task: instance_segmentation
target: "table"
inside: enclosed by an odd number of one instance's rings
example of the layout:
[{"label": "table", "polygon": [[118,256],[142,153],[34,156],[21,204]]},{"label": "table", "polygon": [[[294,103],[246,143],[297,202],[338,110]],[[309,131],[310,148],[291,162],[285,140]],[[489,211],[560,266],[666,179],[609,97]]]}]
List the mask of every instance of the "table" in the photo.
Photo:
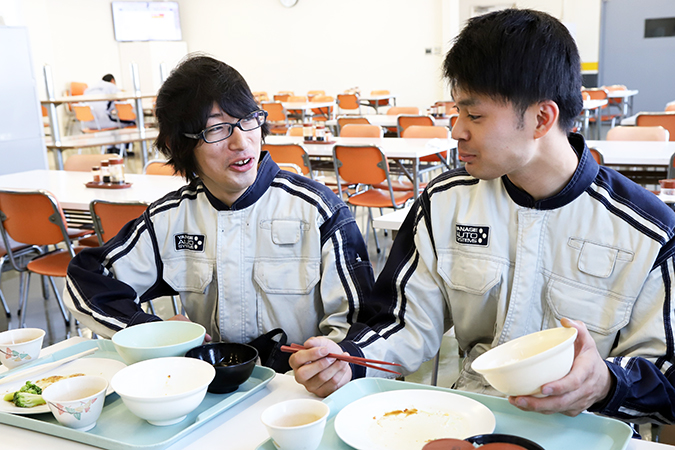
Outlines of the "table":
[{"label": "table", "polygon": [[392,230],[394,233],[398,231],[401,225],[407,216],[410,210],[410,207],[404,207],[404,208],[387,213],[373,219],[373,227],[379,229]]},{"label": "table", "polygon": [[133,184],[130,188],[120,189],[108,189],[88,188],[83,185],[91,180],[91,174],[87,172],[77,172],[54,170],[32,170],[0,176],[0,188],[25,189],[33,190],[38,189],[48,190],[57,198],[61,206],[65,210],[89,211],[89,203],[94,199],[119,202],[140,201],[150,203],[170,192],[178,189],[187,183],[182,177],[176,176],[133,174],[125,174],[125,180]]},{"label": "table", "polygon": [[[398,115],[373,114],[360,116],[369,120],[370,124],[388,128],[391,127],[397,127],[398,123],[397,122]],[[435,126],[449,127],[450,123],[450,116],[447,115],[439,118],[432,117]],[[327,125],[336,128],[337,126],[337,119],[327,120]]]},{"label": "table", "polygon": [[[173,444],[166,450],[199,450],[224,448],[224,439],[227,438],[227,450],[253,450],[270,437],[260,419],[262,412],[268,407],[281,401],[298,398],[317,398],[310,394],[289,375],[278,374],[264,388],[207,423],[191,434]],[[0,424],[3,448],[30,450],[81,450],[94,448],[87,445],[24,429]],[[627,450],[669,450],[671,446],[640,440],[632,440],[628,443]],[[75,337],[43,349],[42,356],[84,341],[82,337]],[[2,366],[0,373],[6,369]]]},{"label": "table", "polygon": [[601,135],[600,114],[600,108],[608,104],[608,99],[598,99],[596,100],[583,100],[583,108],[581,113],[583,120],[583,133],[587,138],[591,136],[586,136],[587,130],[589,130],[591,114],[593,113],[595,119],[596,127],[596,138],[600,139]]},{"label": "table", "polygon": [[327,116],[325,117],[330,118],[330,111],[335,105],[335,101],[331,101],[327,102],[282,102],[283,107],[286,111],[293,110],[300,110],[302,113],[302,121],[304,122],[305,117],[308,111],[310,111],[313,109],[317,109],[321,110],[322,115]]},{"label": "table", "polygon": [[[56,106],[63,104],[84,102],[134,100],[136,101],[137,121],[137,131],[142,134],[145,127],[143,115],[142,99],[156,97],[156,93],[140,93],[142,92],[130,93],[120,92],[115,94],[103,95],[88,95],[66,96],[55,97],[52,93],[48,82],[47,90],[49,98],[45,100],[41,100],[41,104],[47,107],[51,133],[53,140],[53,148],[62,147],[63,142],[68,142],[67,137],[62,139],[61,137]],[[124,141],[116,143],[124,143],[141,141],[142,145],[142,159],[144,166],[147,162],[147,149],[146,140],[137,140],[135,141]],[[55,152],[57,166],[60,170],[63,168],[62,156],[60,151]],[[112,143],[99,144],[102,145],[116,145]]]},{"label": "table", "polygon": [[608,99],[621,99],[621,106],[622,114],[625,118],[628,114],[629,109],[632,116],[633,106],[633,97],[640,92],[637,90],[612,90],[608,92]]},{"label": "table", "polygon": [[589,147],[597,148],[603,155],[605,165],[630,166],[669,166],[671,156],[675,153],[675,142],[671,141],[618,141],[588,140],[586,142]]},{"label": "table", "polygon": [[[379,101],[384,100],[393,100],[393,105],[396,106],[396,95],[392,94],[383,94],[379,95],[359,95],[359,102],[362,106],[373,107],[378,115],[379,113]],[[372,100],[373,104],[370,103]],[[382,105],[385,106],[390,106],[388,105]]]},{"label": "table", "polygon": [[[139,129],[135,127],[134,127],[88,134],[69,136],[63,137],[57,143],[48,137],[45,140],[46,147],[54,152],[57,170],[63,170],[63,158],[62,151],[69,149],[75,149],[102,146],[109,146],[127,143],[153,141],[158,137],[158,129],[152,128],[147,128]],[[147,162],[147,153],[144,153],[144,167]]]},{"label": "table", "polygon": [[[415,199],[419,192],[419,165],[421,157],[438,154],[444,151],[450,151],[456,147],[456,141],[452,139],[393,138],[350,138],[334,137],[335,144],[344,145],[376,145],[381,149],[387,158],[393,160],[414,185]],[[297,144],[302,146],[312,158],[332,158],[333,145],[305,143],[302,137],[290,136],[266,136],[265,142],[272,144]],[[410,161],[412,172],[403,163]],[[441,159],[447,168],[451,167],[447,160]]]}]

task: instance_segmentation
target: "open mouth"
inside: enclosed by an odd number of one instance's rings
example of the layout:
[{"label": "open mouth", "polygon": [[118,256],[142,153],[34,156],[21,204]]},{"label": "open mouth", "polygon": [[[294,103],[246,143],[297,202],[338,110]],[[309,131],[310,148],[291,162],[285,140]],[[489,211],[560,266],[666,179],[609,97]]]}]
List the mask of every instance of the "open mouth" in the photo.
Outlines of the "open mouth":
[{"label": "open mouth", "polygon": [[238,166],[241,167],[247,165],[250,161],[251,163],[252,158],[248,158],[248,159],[243,160],[233,163],[234,166]]}]

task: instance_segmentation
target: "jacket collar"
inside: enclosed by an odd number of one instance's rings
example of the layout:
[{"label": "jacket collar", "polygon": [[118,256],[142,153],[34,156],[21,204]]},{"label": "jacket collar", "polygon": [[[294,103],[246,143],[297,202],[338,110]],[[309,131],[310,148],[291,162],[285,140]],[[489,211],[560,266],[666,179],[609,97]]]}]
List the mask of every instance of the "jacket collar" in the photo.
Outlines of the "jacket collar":
[{"label": "jacket collar", "polygon": [[542,210],[549,210],[562,207],[572,202],[584,192],[591,184],[598,174],[599,169],[598,165],[590,153],[584,139],[580,134],[570,133],[568,137],[569,143],[579,159],[578,165],[569,183],[558,193],[550,197],[536,201],[526,192],[520,189],[513,184],[506,175],[502,176],[502,181],[509,195],[514,202],[521,206]]},{"label": "jacket collar", "polygon": [[214,208],[220,211],[235,211],[244,209],[254,204],[257,200],[261,198],[270,186],[273,180],[280,170],[276,163],[271,158],[268,152],[263,151],[261,154],[261,160],[258,166],[256,178],[253,184],[230,206],[228,206],[216,197],[202,184],[208,200]]}]

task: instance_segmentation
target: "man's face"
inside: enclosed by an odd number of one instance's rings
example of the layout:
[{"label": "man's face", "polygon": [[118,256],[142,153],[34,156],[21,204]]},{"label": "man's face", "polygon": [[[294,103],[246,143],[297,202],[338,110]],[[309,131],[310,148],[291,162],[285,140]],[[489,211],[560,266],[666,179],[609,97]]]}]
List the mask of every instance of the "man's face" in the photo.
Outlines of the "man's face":
[{"label": "man's face", "polygon": [[[235,202],[255,180],[261,151],[261,127],[251,131],[243,131],[235,126],[231,136],[224,140],[214,143],[207,143],[201,140],[195,149],[195,157],[198,169],[198,175],[212,194],[228,205]],[[232,117],[223,111],[218,105],[214,103],[206,127],[226,122],[235,124],[239,118]]]},{"label": "man's face", "polygon": [[483,95],[477,95],[457,88],[452,92],[460,115],[452,130],[452,138],[458,140],[458,151],[460,160],[464,162],[466,170],[473,176],[480,179],[493,179],[506,175],[522,175],[532,163],[535,158],[533,143],[533,127],[536,123],[536,107],[528,108],[522,118],[510,103],[502,103]]}]

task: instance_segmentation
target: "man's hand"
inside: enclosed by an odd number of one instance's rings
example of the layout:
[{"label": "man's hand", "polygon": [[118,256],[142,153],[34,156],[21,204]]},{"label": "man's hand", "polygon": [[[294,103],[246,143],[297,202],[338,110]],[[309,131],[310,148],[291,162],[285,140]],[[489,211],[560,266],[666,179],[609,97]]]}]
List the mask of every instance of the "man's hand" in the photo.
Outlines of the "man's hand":
[{"label": "man's hand", "polygon": [[308,350],[302,350],[291,355],[289,362],[294,371],[296,381],[305,386],[308,391],[320,397],[325,397],[344,385],[351,380],[352,372],[349,363],[325,356],[329,353],[338,354],[344,353],[336,343],[324,337],[314,337],[307,340],[304,345]]},{"label": "man's hand", "polygon": [[[188,318],[181,314],[179,314],[167,319],[171,321],[173,320],[191,322]],[[204,342],[207,343],[211,341],[212,340],[211,336],[207,333],[204,338]]]},{"label": "man's hand", "polygon": [[556,381],[548,383],[542,386],[542,394],[549,396],[542,398],[530,396],[509,397],[509,402],[520,409],[548,414],[559,412],[569,416],[576,416],[607,396],[611,389],[614,382],[613,377],[597,350],[595,343],[585,325],[581,322],[563,318],[561,322],[563,326],[576,328],[578,333],[575,343],[575,356],[572,368],[566,376]]}]

